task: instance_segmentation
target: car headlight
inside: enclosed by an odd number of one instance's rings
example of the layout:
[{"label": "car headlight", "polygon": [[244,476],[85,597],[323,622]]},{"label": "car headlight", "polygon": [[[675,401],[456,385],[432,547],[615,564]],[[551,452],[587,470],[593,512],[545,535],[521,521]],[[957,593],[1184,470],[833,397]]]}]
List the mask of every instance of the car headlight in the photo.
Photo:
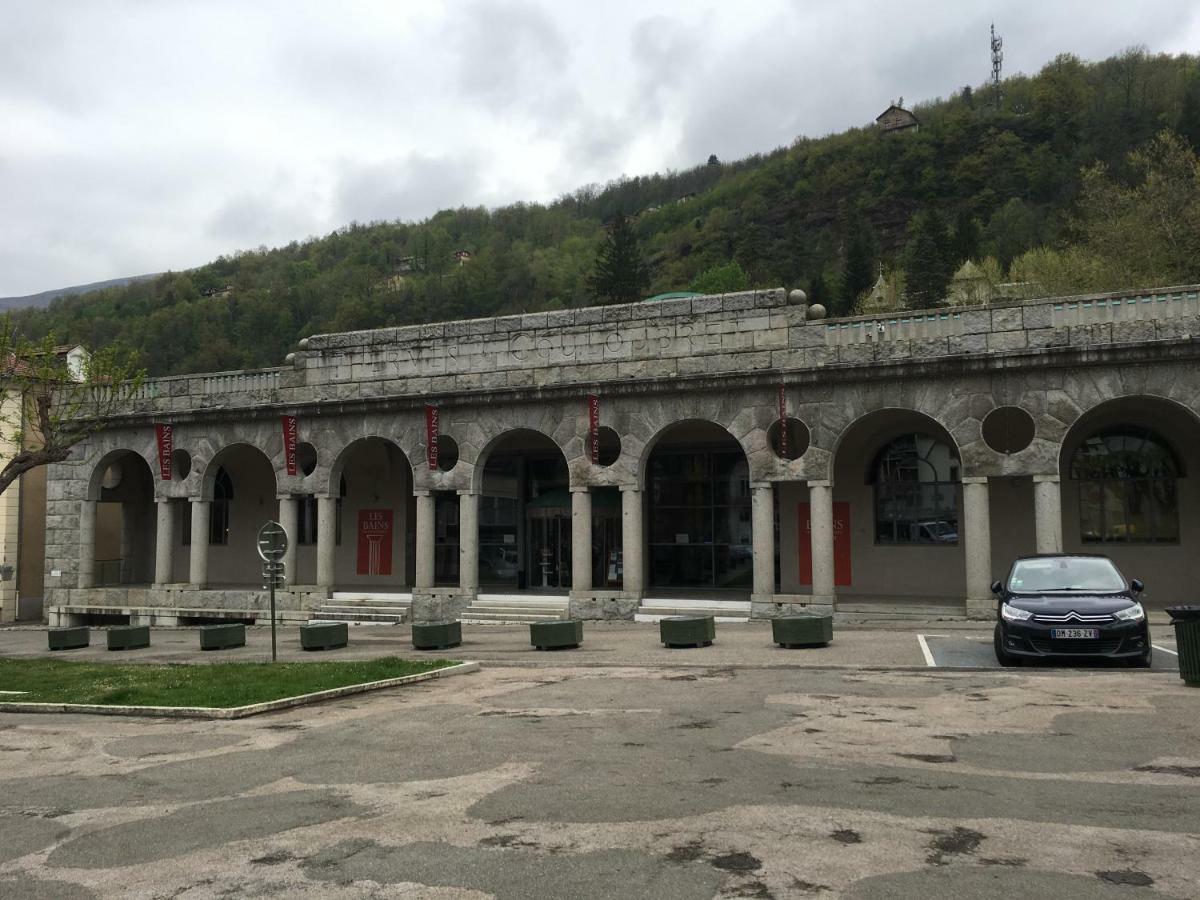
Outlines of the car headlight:
[{"label": "car headlight", "polygon": [[1118,619],[1124,621],[1139,621],[1145,617],[1144,609],[1140,603],[1135,603],[1130,607],[1116,611],[1113,615]]},{"label": "car headlight", "polygon": [[1033,617],[1033,612],[1014,607],[1007,603],[1001,604],[1001,614],[1002,618],[1008,621],[1027,621]]}]

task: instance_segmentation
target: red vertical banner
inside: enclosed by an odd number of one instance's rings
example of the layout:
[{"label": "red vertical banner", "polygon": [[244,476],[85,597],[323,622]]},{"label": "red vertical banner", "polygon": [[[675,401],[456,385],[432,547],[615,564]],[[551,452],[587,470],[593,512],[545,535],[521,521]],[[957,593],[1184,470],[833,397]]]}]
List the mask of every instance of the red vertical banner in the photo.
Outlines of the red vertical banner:
[{"label": "red vertical banner", "polygon": [[427,462],[430,470],[438,469],[439,447],[439,411],[437,407],[432,405],[425,405],[426,432]]},{"label": "red vertical banner", "polygon": [[290,476],[297,476],[297,450],[298,424],[296,416],[284,415],[282,419],[282,427],[284,446],[286,470],[286,474]]},{"label": "red vertical banner", "polygon": [[[835,586],[851,586],[851,564],[850,503],[843,501],[833,503],[834,557],[834,572]],[[799,583],[803,585],[812,585],[811,519],[809,503],[799,503],[798,510],[799,536],[798,542],[799,558]]]},{"label": "red vertical banner", "polygon": [[172,467],[173,451],[173,425],[160,423],[155,425],[159,467],[160,471],[160,478],[165,481],[172,481],[173,473]]},{"label": "red vertical banner", "polygon": [[386,576],[392,574],[392,543],[393,509],[363,509],[358,512],[357,574]]},{"label": "red vertical banner", "polygon": [[598,396],[590,393],[587,397],[588,403],[588,443],[590,459],[593,464],[599,463],[599,421],[600,417]]},{"label": "red vertical banner", "polygon": [[788,435],[785,386],[781,383],[778,388],[778,416],[780,424],[779,449],[780,456],[784,459],[790,459]]}]

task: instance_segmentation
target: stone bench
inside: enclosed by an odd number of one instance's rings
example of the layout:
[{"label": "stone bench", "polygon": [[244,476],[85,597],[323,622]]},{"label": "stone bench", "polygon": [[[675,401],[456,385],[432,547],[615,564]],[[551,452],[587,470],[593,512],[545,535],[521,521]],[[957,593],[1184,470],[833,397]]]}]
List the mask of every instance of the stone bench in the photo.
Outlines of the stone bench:
[{"label": "stone bench", "polygon": [[112,651],[138,649],[150,647],[150,627],[143,625],[127,625],[125,626],[111,626],[106,630],[107,642],[107,650]]},{"label": "stone bench", "polygon": [[777,617],[772,619],[772,629],[773,641],[783,648],[797,648],[823,646],[829,643],[833,636],[833,615],[809,614]]},{"label": "stone bench", "polygon": [[337,649],[346,647],[348,643],[348,627],[346,622],[310,622],[300,627],[301,647],[305,651]]},{"label": "stone bench", "polygon": [[696,616],[692,617],[675,617],[665,618],[660,621],[660,636],[662,643],[669,648],[702,647],[710,646],[715,638],[715,619],[711,616]]},{"label": "stone bench", "polygon": [[244,647],[246,643],[245,625],[240,623],[225,623],[203,626],[199,628],[200,647],[202,651]]},{"label": "stone bench", "polygon": [[559,621],[538,622],[530,624],[530,643],[538,650],[566,649],[577,648],[583,640],[583,623],[580,619]]},{"label": "stone bench", "polygon": [[422,650],[438,650],[456,647],[461,644],[461,623],[455,620],[451,621],[420,623],[414,623],[412,627],[412,642],[415,649]]},{"label": "stone bench", "polygon": [[85,626],[53,628],[48,629],[48,643],[50,651],[88,648],[90,641],[90,635],[89,628]]}]

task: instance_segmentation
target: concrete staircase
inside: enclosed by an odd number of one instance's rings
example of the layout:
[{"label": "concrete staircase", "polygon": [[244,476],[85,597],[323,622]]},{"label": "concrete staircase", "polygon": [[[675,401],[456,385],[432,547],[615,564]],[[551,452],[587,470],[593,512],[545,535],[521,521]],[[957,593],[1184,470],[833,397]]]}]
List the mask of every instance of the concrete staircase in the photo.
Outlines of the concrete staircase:
[{"label": "concrete staircase", "polygon": [[462,616],[461,621],[467,624],[519,624],[566,619],[568,615],[568,598],[564,596],[529,594],[479,594]]},{"label": "concrete staircase", "polygon": [[900,601],[890,600],[868,601],[838,600],[835,612],[835,621],[845,624],[885,624],[889,621],[899,623],[938,621],[963,621],[967,619],[965,604],[952,605],[948,603]]},{"label": "concrete staircase", "polygon": [[717,622],[748,622],[750,617],[751,605],[750,600],[659,599],[643,599],[639,610],[635,615],[635,622],[657,622],[664,618],[678,616],[713,616]]},{"label": "concrete staircase", "polygon": [[361,624],[400,624],[411,620],[412,593],[356,592],[334,592],[330,600],[322,604],[315,612],[315,618],[325,621],[342,621]]}]

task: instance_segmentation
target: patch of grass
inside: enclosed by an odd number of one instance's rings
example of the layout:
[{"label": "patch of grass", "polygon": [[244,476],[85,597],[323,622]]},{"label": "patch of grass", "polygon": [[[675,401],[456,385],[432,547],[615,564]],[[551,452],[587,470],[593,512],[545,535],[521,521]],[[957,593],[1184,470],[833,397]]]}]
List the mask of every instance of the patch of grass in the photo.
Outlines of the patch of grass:
[{"label": "patch of grass", "polygon": [[91,663],[49,659],[0,659],[0,689],[29,692],[23,696],[5,698],[21,702],[70,703],[117,705],[229,708],[274,700],[328,689],[427,672],[455,664],[446,660],[412,661],[391,657],[365,661],[282,663],[218,663],[198,665],[160,665]]}]

